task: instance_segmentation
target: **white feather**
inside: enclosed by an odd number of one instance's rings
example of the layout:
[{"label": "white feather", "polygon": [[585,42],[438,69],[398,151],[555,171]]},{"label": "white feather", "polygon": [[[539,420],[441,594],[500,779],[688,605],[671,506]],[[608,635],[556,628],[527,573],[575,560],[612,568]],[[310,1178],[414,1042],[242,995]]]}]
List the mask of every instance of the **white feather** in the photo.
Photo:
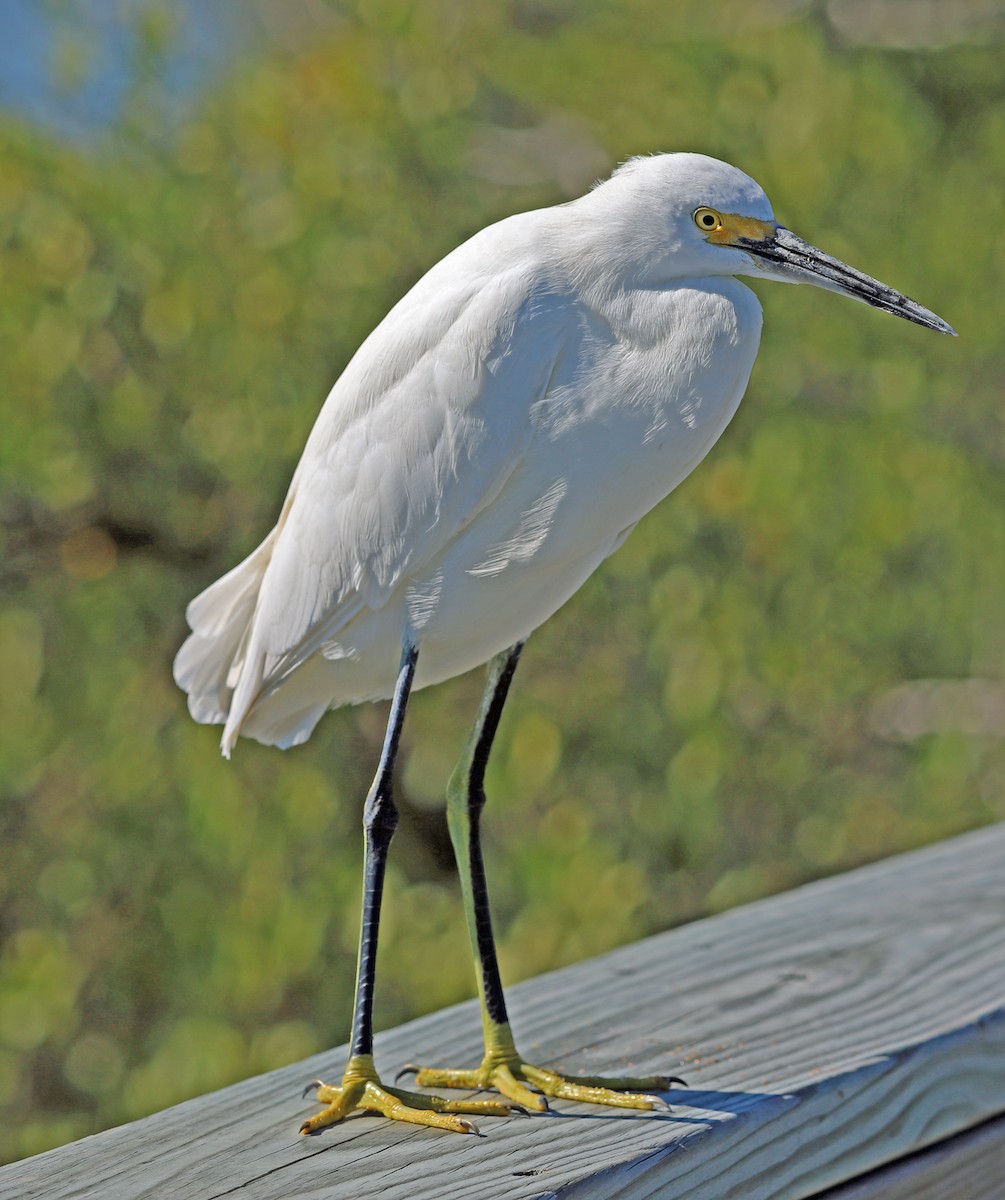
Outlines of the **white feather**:
[{"label": "white feather", "polygon": [[[188,615],[194,632],[177,657],[176,676],[198,721],[224,721],[223,750],[228,755],[240,734],[287,746],[305,740],[327,707],[390,695],[404,638],[420,644],[416,686],[425,686],[477,665],[530,633],[573,593],[643,514],[680,482],[718,438],[740,400],[756,353],[761,313],[754,295],[731,277],[735,264],[717,274],[667,273],[689,265],[687,254],[668,257],[674,230],[658,172],[630,168],[575,203],[513,217],[484,230],[433,267],[364,342],[327,398],[295,473],[278,527],[251,557],[194,601]],[[746,204],[757,186],[736,171],[726,182]],[[702,185],[705,159],[688,169]]]}]

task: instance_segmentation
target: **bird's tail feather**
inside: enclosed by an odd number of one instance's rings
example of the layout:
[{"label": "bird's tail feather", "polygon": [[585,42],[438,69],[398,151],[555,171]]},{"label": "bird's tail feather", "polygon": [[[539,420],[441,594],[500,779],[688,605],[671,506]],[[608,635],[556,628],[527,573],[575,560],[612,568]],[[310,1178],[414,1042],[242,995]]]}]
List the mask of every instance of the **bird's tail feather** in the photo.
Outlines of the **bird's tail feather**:
[{"label": "bird's tail feather", "polygon": [[195,598],[188,606],[186,616],[192,632],[179,651],[174,662],[174,680],[188,695],[189,710],[196,721],[206,724],[219,724],[227,722],[234,690],[243,665],[245,651],[263,577],[271,557],[276,531],[274,530],[251,555]]}]

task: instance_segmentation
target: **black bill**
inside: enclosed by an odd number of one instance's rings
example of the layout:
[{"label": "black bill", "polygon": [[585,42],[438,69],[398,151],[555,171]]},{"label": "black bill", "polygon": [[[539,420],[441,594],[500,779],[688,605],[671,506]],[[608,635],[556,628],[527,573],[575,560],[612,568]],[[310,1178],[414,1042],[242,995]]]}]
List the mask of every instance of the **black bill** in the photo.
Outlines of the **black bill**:
[{"label": "black bill", "polygon": [[878,308],[935,331],[956,336],[955,330],[937,315],[881,282],[862,273],[811,245],[784,227],[778,226],[773,237],[760,241],[740,237],[734,244],[756,257],[762,269],[776,278],[793,282],[804,282],[845,294]]}]

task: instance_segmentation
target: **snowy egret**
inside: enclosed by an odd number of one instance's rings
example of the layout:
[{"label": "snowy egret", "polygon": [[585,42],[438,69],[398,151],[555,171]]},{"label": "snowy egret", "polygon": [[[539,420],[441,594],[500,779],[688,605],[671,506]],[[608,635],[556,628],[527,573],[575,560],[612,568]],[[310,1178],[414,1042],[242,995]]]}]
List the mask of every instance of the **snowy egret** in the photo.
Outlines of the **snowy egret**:
[{"label": "snowy egret", "polygon": [[[332,389],[308,440],[276,525],[254,553],[192,601],[186,613],[192,632],[176,657],[175,676],[197,721],[223,724],[222,750],[229,757],[240,734],[285,748],[304,742],[328,707],[392,698],[382,755],[364,806],[364,901],[349,1062],[339,1086],[317,1085],[323,1109],[302,1126],[310,1133],[361,1107],[420,1124],[472,1132],[471,1115],[546,1108],[545,1095],[649,1109],[670,1080],[566,1077],[523,1060],[510,1030],[494,945],[479,835],[487,759],[523,644],[626,539],[637,521],[691,473],[722,433],[746,389],[761,335],[761,305],[736,276],[816,284],[944,333],[955,332],[931,311],[808,244],[776,222],[768,197],[750,177],[728,164],[692,153],[630,159],[607,180],[574,202],[510,217],[478,233],[429,270],[367,338]],[[458,863],[483,1012],[486,1056],[474,1070],[420,1069],[418,1084],[496,1089],[503,1099],[448,1101],[381,1083],[372,1057],[372,1004],[378,924],[386,858],[397,817],[390,782],[409,693],[491,661],[484,701],[448,790],[448,823]]]}]

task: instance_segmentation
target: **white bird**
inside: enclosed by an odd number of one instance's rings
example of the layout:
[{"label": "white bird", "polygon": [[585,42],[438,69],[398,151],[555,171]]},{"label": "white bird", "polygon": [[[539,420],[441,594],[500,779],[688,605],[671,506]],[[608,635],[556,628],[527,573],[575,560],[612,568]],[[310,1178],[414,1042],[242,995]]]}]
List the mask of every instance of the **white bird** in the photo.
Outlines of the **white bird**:
[{"label": "white bird", "polygon": [[806,283],[837,291],[945,334],[955,332],[933,312],[814,248],[777,223],[763,189],[739,169],[696,153],[632,158],[606,181],[571,203],[512,216],[476,234],[428,271],[367,338],[333,387],[312,430],[275,528],[247,559],[197,597],[186,611],[192,632],[176,657],[175,676],[197,721],[223,724],[222,750],[228,758],[240,735],[288,748],[306,740],[327,708],[393,697],[384,750],[365,805],[365,899],[350,1059],[340,1086],[318,1085],[324,1109],[302,1127],[310,1133],[360,1107],[460,1131],[475,1128],[462,1114],[509,1112],[507,1101],[448,1101],[382,1084],[372,1059],[372,992],[383,871],[396,816],[390,781],[408,693],[492,660],[486,699],[448,792],[448,819],[460,871],[484,1014],[487,1053],[475,1070],[420,1070],[419,1084],[494,1088],[515,1104],[541,1109],[548,1094],[646,1108],[655,1102],[635,1089],[666,1089],[667,1078],[601,1080],[564,1077],[526,1062],[517,1051],[507,1019],[493,941],[478,834],[484,768],[522,643],[623,543],[637,522],[695,468],[726,428],[744,393],[758,348],[762,321],[760,302],[736,276]]}]

